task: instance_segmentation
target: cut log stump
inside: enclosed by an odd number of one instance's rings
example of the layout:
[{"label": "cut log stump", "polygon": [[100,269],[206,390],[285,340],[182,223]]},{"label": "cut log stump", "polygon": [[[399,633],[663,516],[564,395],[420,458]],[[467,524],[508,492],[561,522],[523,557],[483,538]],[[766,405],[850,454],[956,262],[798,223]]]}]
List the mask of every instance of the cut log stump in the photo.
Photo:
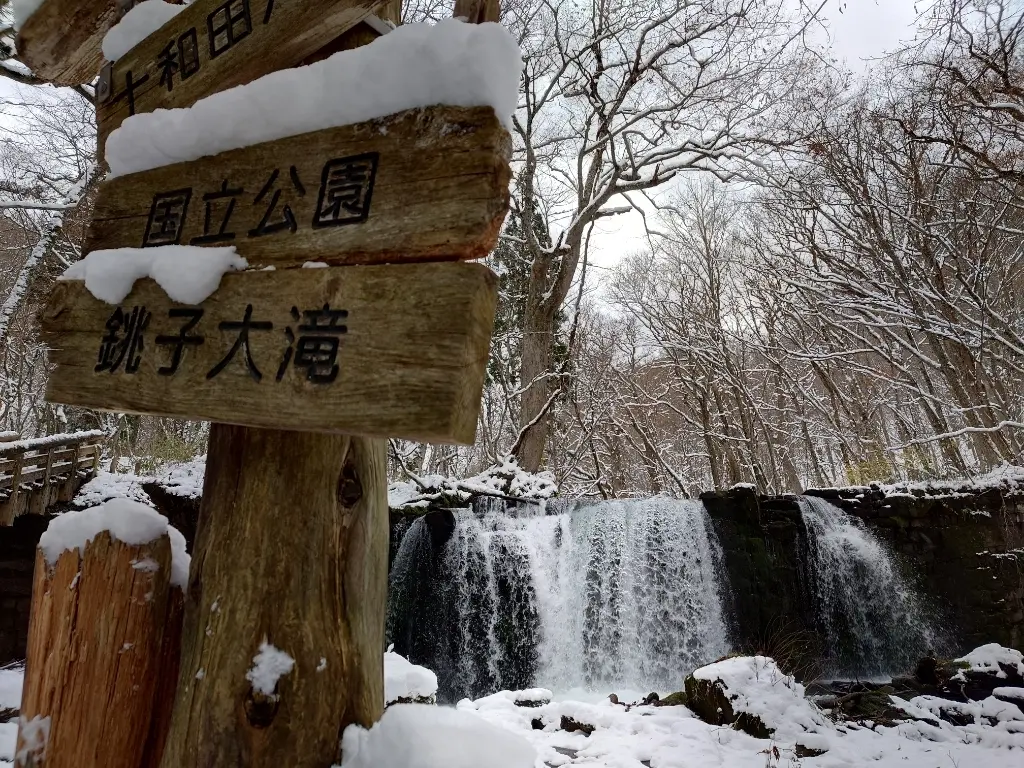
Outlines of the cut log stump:
[{"label": "cut log stump", "polygon": [[170,585],[172,549],[167,533],[147,543],[131,546],[103,531],[80,550],[66,549],[51,567],[41,549],[37,550],[24,688],[15,763],[16,768],[150,768],[158,764],[169,723],[169,710],[176,682],[182,618],[182,591]]}]

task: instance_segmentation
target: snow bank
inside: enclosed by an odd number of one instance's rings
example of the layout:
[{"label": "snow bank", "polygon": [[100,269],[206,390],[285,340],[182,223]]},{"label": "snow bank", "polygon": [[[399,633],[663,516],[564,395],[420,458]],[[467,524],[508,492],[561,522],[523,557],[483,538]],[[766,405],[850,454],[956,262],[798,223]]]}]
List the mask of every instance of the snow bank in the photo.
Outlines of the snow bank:
[{"label": "snow bank", "polygon": [[385,697],[386,704],[391,704],[401,699],[435,699],[438,687],[438,681],[435,673],[424,667],[413,664],[400,655],[389,650],[384,655]]},{"label": "snow bank", "polygon": [[94,477],[82,486],[72,501],[73,505],[79,508],[86,508],[96,506],[115,498],[125,498],[149,506],[153,506],[150,497],[142,488],[141,484],[151,479],[130,473],[113,473],[100,469]]},{"label": "snow bank", "polygon": [[131,8],[105,35],[101,45],[104,58],[110,61],[116,61],[187,7],[183,4],[174,5],[160,0],[146,0]]},{"label": "snow bank", "polygon": [[112,537],[129,545],[140,545],[156,540],[165,533],[169,535],[172,552],[171,584],[183,588],[187,585],[190,560],[183,535],[168,523],[167,518],[146,505],[124,498],[114,498],[100,505],[86,509],[69,511],[54,518],[40,538],[39,545],[49,566],[53,567],[64,551],[76,549],[82,554],[87,544],[102,532],[107,531]]},{"label": "snow bank", "polygon": [[491,106],[507,127],[516,108],[522,60],[515,39],[497,23],[467,24],[450,18],[435,25],[407,24],[365,46],[339,53],[311,65],[272,73],[253,82],[212,95],[185,109],[159,110],[129,117],[106,141],[106,160],[114,177],[312,131],[384,117],[406,109],[436,105]]},{"label": "snow bank", "polygon": [[766,727],[783,736],[804,732],[815,732],[829,728],[826,718],[818,708],[804,697],[804,687],[791,676],[782,672],[771,658],[763,656],[742,656],[725,659],[693,671],[694,679],[721,683],[735,713],[743,712],[758,716]]},{"label": "snow bank", "polygon": [[24,672],[24,665],[19,665],[0,669],[0,709],[18,709],[21,703]]},{"label": "snow bank", "polygon": [[0,723],[0,768],[12,768],[16,746],[18,723],[14,722]]},{"label": "snow bank", "polygon": [[195,498],[201,498],[205,474],[205,456],[188,462],[171,464],[165,467],[153,477],[153,481],[159,484],[169,493],[176,496]]},{"label": "snow bank", "polygon": [[177,245],[167,245],[146,248],[127,248],[96,250],[72,265],[63,273],[60,280],[84,280],[86,287],[96,298],[111,304],[119,304],[131,291],[136,280],[148,277],[154,279],[173,301],[193,305],[201,303],[217,289],[224,274],[229,271],[246,269],[247,261],[238,255],[234,246],[204,247]]},{"label": "snow bank", "polygon": [[274,697],[276,687],[280,678],[293,670],[295,662],[292,657],[264,640],[253,660],[252,666],[246,675],[254,690],[268,697]]},{"label": "snow bank", "polygon": [[399,704],[387,709],[380,721],[368,730],[353,724],[345,729],[342,741],[342,768],[492,768],[535,768],[536,751],[525,739],[504,728],[491,724],[469,712],[427,705]]},{"label": "snow bank", "polygon": [[152,475],[137,475],[132,473],[118,472],[112,473],[102,469],[88,482],[82,486],[72,502],[74,506],[81,508],[91,507],[115,498],[126,498],[153,507],[153,502],[142,486],[146,483],[154,483],[160,485],[170,495],[196,499],[201,498],[205,472],[205,456],[191,461],[170,463]]},{"label": "snow bank", "polygon": [[[955,660],[967,664],[970,671],[992,674],[999,678],[1007,678],[1007,672],[1002,668],[1015,669],[1020,676],[1024,676],[1024,654],[1014,649],[1004,647],[996,643],[990,643],[976,648],[966,655]],[[963,675],[959,673],[955,678],[963,679]]]}]

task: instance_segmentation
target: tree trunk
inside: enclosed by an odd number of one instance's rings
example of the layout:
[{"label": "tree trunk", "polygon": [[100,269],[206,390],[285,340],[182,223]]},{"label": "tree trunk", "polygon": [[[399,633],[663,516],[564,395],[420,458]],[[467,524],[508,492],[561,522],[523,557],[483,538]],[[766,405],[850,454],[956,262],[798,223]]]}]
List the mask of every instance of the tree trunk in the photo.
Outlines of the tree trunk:
[{"label": "tree trunk", "polygon": [[528,309],[522,346],[522,357],[520,381],[525,390],[521,397],[520,414],[520,436],[515,454],[520,466],[530,472],[540,471],[548,437],[549,415],[545,408],[553,390],[554,380],[550,377],[553,354],[555,316],[545,311],[543,307],[532,306]]},{"label": "tree trunk", "polygon": [[[167,535],[146,544],[131,547],[103,532],[87,545],[81,557],[77,549],[66,550],[51,570],[41,552],[37,550],[26,668],[16,760],[17,768],[153,768],[145,759],[148,741],[160,741],[156,693],[166,688],[161,677],[161,649],[166,634],[170,646],[181,632],[172,612],[168,615],[169,595],[180,591],[170,587],[171,547]],[[140,563],[153,563],[156,567],[138,567]]]},{"label": "tree trunk", "polygon": [[[370,727],[383,712],[383,654],[388,548],[385,441],[338,435],[263,430],[216,424],[211,426],[203,499],[187,597],[179,684],[163,768],[282,768],[324,768],[338,758],[340,732],[351,722]],[[295,660],[292,669],[280,677],[269,696],[255,689],[246,676],[264,642],[279,649]]]}]

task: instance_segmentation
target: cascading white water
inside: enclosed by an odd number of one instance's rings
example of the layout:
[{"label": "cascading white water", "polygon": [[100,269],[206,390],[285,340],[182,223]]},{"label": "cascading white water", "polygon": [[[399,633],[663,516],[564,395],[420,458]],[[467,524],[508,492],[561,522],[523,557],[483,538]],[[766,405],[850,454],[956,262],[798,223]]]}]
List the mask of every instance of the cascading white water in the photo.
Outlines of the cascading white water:
[{"label": "cascading white water", "polygon": [[931,627],[918,597],[899,571],[893,556],[862,522],[821,498],[808,496],[801,499],[801,511],[808,534],[813,585],[817,603],[817,613],[825,631],[831,675],[842,677],[886,676],[906,671],[915,659],[936,648],[940,640]]},{"label": "cascading white water", "polygon": [[459,615],[455,654],[466,661],[458,667],[455,688],[463,690],[500,689],[525,680],[556,689],[580,687],[607,690],[622,686],[660,690],[678,690],[686,672],[729,651],[717,566],[717,540],[701,502],[655,499],[585,504],[557,514],[546,514],[544,509],[509,511],[503,505],[458,511],[455,532],[445,548],[446,569],[454,581],[452,593]]}]

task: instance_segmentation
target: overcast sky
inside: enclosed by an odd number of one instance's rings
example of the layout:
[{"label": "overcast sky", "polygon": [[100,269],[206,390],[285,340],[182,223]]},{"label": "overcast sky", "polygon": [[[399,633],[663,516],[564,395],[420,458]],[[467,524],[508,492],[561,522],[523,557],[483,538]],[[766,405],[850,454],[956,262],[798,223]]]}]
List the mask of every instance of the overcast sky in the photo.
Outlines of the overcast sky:
[{"label": "overcast sky", "polygon": [[[839,62],[854,72],[864,72],[871,64],[871,60],[898,47],[901,41],[913,40],[918,11],[926,8],[929,0],[829,0],[822,15],[827,21],[832,48]],[[592,240],[592,263],[599,268],[607,268],[615,264],[625,254],[645,247],[646,240],[641,218],[638,214],[629,214],[605,220]],[[826,33],[822,32],[821,40],[825,41]]]}]

